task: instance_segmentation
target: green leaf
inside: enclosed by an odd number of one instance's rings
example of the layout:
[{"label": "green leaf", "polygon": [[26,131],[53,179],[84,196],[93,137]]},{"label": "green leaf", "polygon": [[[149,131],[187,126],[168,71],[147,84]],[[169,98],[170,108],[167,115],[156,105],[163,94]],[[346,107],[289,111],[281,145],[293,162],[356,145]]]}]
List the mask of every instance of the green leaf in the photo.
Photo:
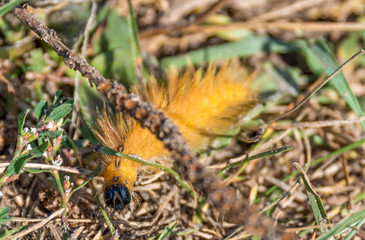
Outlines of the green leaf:
[{"label": "green leaf", "polygon": [[336,236],[340,234],[344,231],[349,229],[349,226],[351,226],[365,219],[365,210],[363,210],[353,214],[349,217],[337,224],[330,230],[325,234],[320,237],[319,240],[323,240],[328,239],[332,236]]},{"label": "green leaf", "polygon": [[54,139],[62,135],[63,132],[61,131],[45,131],[47,132],[43,132],[39,133],[39,136],[44,137],[48,137],[50,139]]},{"label": "green leaf", "polygon": [[18,5],[22,3],[24,1],[22,0],[13,0],[9,2],[4,5],[0,8],[0,17],[1,17],[6,14],[6,13],[10,11]]},{"label": "green leaf", "polygon": [[6,207],[4,207],[0,209],[0,225],[2,225],[2,224],[7,222],[11,220],[12,218],[13,217],[9,216],[10,208]]},{"label": "green leaf", "polygon": [[55,108],[51,113],[49,117],[49,119],[54,120],[52,121],[57,121],[64,117],[71,112],[73,104],[67,103],[65,103]]},{"label": "green leaf", "polygon": [[30,111],[30,109],[26,109],[26,110],[21,112],[18,118],[18,136],[21,136],[21,134],[25,121],[27,115]]},{"label": "green leaf", "polygon": [[62,91],[60,90],[58,90],[55,95],[54,98],[52,105],[55,105],[59,100],[62,93]]},{"label": "green leaf", "polygon": [[47,172],[51,172],[51,170],[47,169],[35,169],[27,168],[26,171],[33,174],[37,174]]},{"label": "green leaf", "polygon": [[100,153],[108,155],[112,155],[126,158],[137,162],[141,164],[158,168],[165,171],[169,173],[181,184],[183,188],[188,191],[191,196],[194,197],[194,193],[187,184],[185,184],[177,172],[172,169],[166,167],[159,164],[147,162],[143,160],[139,159],[123,154],[112,149],[106,147],[102,147],[100,150]]},{"label": "green leaf", "polygon": [[32,157],[31,153],[26,153],[12,160],[11,162],[6,169],[3,176],[6,177],[17,175],[19,174],[21,170],[24,166]]},{"label": "green leaf", "polygon": [[41,117],[45,114],[45,110],[46,112],[48,105],[47,107],[47,102],[45,100],[41,100],[36,106],[34,110],[34,112],[36,116],[38,121],[42,118]]},{"label": "green leaf", "polygon": [[38,158],[42,156],[43,154],[47,149],[49,145],[49,142],[47,141],[45,142],[36,148],[34,148],[28,152],[31,153],[33,156],[33,158]]},{"label": "green leaf", "polygon": [[169,224],[162,232],[158,238],[158,240],[163,240],[169,237],[172,233],[177,224],[177,222],[172,222],[174,223]]},{"label": "green leaf", "polygon": [[[316,193],[308,177],[305,172],[297,162],[295,165],[299,171],[305,186],[311,206],[314,215],[316,220],[317,225],[321,225],[330,223],[329,222],[328,217],[322,201],[321,198],[318,193]],[[322,234],[325,234],[329,230],[325,227],[321,227],[320,230]]]},{"label": "green leaf", "polygon": [[272,52],[283,53],[292,52],[298,50],[298,48],[295,44],[285,43],[279,40],[273,38],[257,36],[253,35],[250,35],[245,37],[241,40],[237,42],[223,44],[215,46],[210,46],[189,52],[184,54],[171,57],[167,57],[163,58],[160,62],[163,68],[168,68],[172,66],[179,67],[184,67],[191,63],[195,65],[204,63],[213,62],[219,60],[228,59],[236,57],[246,57],[254,55],[263,52]]},{"label": "green leaf", "polygon": [[22,226],[18,228],[14,228],[10,230],[4,229],[0,230],[0,239],[5,239],[3,238],[9,239],[6,237],[8,237],[16,233],[24,230],[30,228],[27,226]]}]

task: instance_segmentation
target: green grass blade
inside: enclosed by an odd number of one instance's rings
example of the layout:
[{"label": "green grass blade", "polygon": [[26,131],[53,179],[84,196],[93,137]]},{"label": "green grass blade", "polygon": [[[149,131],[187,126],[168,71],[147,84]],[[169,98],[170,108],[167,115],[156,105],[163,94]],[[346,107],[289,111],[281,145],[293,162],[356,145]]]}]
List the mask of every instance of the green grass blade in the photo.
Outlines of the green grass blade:
[{"label": "green grass blade", "polygon": [[336,236],[340,234],[351,226],[358,223],[359,221],[363,221],[365,218],[365,210],[361,210],[363,211],[360,211],[351,215],[351,216],[337,224],[330,230],[325,234],[320,237],[319,240],[323,240],[328,239],[332,236]]},{"label": "green grass blade", "polygon": [[177,224],[177,222],[172,222],[174,223],[169,224],[163,231],[158,238],[158,240],[163,240],[169,237],[172,233]]},{"label": "green grass blade", "polygon": [[194,197],[194,193],[192,189],[186,184],[183,181],[177,172],[172,169],[166,167],[159,164],[147,162],[121,153],[109,148],[105,147],[103,147],[100,151],[100,153],[108,155],[112,155],[121,157],[129,159],[137,162],[141,164],[158,168],[163,170],[169,173],[173,176],[175,177],[175,178],[181,185],[183,187],[187,190],[192,197]]},{"label": "green grass blade", "polygon": [[299,49],[296,45],[292,44],[284,43],[274,38],[257,36],[253,35],[250,35],[237,42],[229,43],[224,44],[215,46],[210,46],[196,50],[188,52],[188,53],[176,56],[163,58],[160,63],[161,63],[162,67],[167,68],[171,66],[180,67],[184,67],[191,63],[194,64],[198,64],[217,61],[218,60],[228,59],[236,57],[246,57],[263,52],[276,52],[283,53],[292,52]]},{"label": "green grass blade", "polygon": [[361,227],[365,222],[365,218],[362,219],[362,220],[358,222],[355,226],[356,229],[352,229],[348,235],[344,238],[344,240],[348,240],[352,239],[352,238],[356,233],[358,228],[359,230]]},{"label": "green grass blade", "polygon": [[280,148],[264,152],[258,154],[247,158],[243,160],[236,162],[232,164],[228,164],[227,166],[220,170],[219,169],[218,175],[220,175],[222,174],[229,169],[235,167],[242,165],[247,162],[250,161],[260,158],[272,156],[276,154],[292,150],[294,148],[290,147],[284,147]]},{"label": "green grass blade", "polygon": [[[363,138],[344,147],[330,153],[325,156],[322,157],[315,160],[310,163],[310,166],[314,166],[320,163],[329,158],[337,156],[343,153],[351,150],[360,146],[365,143],[365,138]],[[299,171],[294,171],[293,173],[286,177],[281,181],[286,182],[293,177],[298,175],[299,173]],[[279,188],[278,186],[273,186],[263,194],[263,196],[267,196]],[[260,197],[256,199],[255,203],[259,202],[261,199],[261,197]]]},{"label": "green grass blade", "polygon": [[[294,164],[298,171],[299,171],[306,189],[313,213],[315,217],[317,225],[319,225],[328,224],[329,222],[327,214],[320,196],[318,193],[316,193],[308,177],[302,167],[297,163]],[[322,235],[329,231],[326,227],[321,227],[320,230],[322,234]]]},{"label": "green grass blade", "polygon": [[7,3],[0,8],[0,17],[4,17],[2,16],[6,14],[6,13],[10,11],[18,5],[22,3],[24,1],[22,0],[15,0],[11,1]]}]

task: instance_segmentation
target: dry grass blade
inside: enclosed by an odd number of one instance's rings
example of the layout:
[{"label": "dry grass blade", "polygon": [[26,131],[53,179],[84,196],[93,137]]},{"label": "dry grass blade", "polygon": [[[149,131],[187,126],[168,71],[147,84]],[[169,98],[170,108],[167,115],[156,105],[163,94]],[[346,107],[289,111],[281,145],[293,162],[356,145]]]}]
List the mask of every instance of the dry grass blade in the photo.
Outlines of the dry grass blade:
[{"label": "dry grass blade", "polygon": [[20,238],[42,227],[48,223],[50,221],[60,215],[65,210],[61,208],[62,209],[60,209],[52,214],[48,217],[44,219],[40,222],[34,225],[28,229],[24,231],[18,233],[6,239],[15,239]]},{"label": "dry grass blade", "polygon": [[274,122],[278,121],[278,120],[283,118],[291,114],[297,110],[312,96],[327,83],[338,73],[342,70],[345,66],[356,58],[364,54],[365,52],[364,48],[363,50],[362,48],[358,53],[355,54],[349,59],[342,64],[329,76],[312,89],[304,98],[291,109],[288,111],[273,119],[268,122],[267,125],[269,125]]},{"label": "dry grass blade", "polygon": [[[31,163],[27,163],[24,165],[24,169],[30,169],[49,170],[55,170],[72,173],[77,174],[84,174],[88,175],[92,172],[86,169],[82,169],[82,170],[69,167],[52,165],[46,164]],[[10,163],[0,163],[0,169],[4,168],[8,167]]]},{"label": "dry grass blade", "polygon": [[[304,170],[298,163],[294,163],[294,165],[298,170],[299,171],[307,191],[308,196],[316,221],[318,225],[328,224],[329,222],[328,217],[320,196],[314,189],[309,179],[309,178]],[[321,233],[324,234],[329,230],[325,227],[320,227]]]},{"label": "dry grass blade", "polygon": [[314,229],[325,227],[331,227],[334,225],[332,224],[323,224],[321,225],[309,226],[301,227],[293,228],[289,228],[285,229],[285,232],[294,232],[301,231],[305,230]]}]

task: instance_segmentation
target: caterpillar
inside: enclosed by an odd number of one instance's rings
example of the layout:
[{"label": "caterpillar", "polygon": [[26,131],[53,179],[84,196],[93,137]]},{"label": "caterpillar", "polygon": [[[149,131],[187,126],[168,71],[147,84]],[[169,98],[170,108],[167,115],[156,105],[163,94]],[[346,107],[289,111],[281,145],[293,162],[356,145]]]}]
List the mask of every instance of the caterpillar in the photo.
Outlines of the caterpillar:
[{"label": "caterpillar", "polygon": [[[243,117],[256,101],[251,86],[253,76],[249,74],[242,68],[230,62],[223,65],[219,70],[213,65],[209,65],[204,72],[202,68],[195,71],[194,67],[188,67],[181,75],[175,70],[169,71],[166,85],[159,84],[154,75],[150,77],[147,85],[139,88],[133,88],[133,92],[142,96],[145,100],[153,103],[160,109],[176,124],[187,143],[193,150],[198,152],[208,147],[217,135],[224,134]],[[96,128],[95,133],[103,145],[127,155],[132,155],[151,162],[156,162],[170,167],[172,163],[169,157],[169,153],[158,139],[146,129],[141,127],[136,121],[120,112],[115,114],[105,108],[96,121]],[[103,190],[106,205],[116,210],[121,210],[129,206],[132,200],[134,184],[137,178],[138,172],[143,172],[145,167],[134,161],[125,158],[109,155],[103,155],[104,165],[104,183]]]}]

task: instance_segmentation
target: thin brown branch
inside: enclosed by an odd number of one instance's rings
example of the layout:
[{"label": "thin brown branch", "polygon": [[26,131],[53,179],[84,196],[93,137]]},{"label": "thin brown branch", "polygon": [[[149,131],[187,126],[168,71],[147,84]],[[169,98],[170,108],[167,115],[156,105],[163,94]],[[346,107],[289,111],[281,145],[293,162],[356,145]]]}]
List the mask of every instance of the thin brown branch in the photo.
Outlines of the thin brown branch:
[{"label": "thin brown branch", "polygon": [[15,239],[20,238],[42,227],[48,223],[50,221],[60,215],[64,211],[63,207],[48,217],[44,219],[40,222],[32,226],[28,229],[20,232],[11,236],[5,239]]},{"label": "thin brown branch", "polygon": [[307,230],[311,229],[315,229],[325,227],[331,227],[334,225],[332,224],[323,224],[321,225],[309,226],[299,227],[293,228],[289,228],[285,229],[285,232],[295,232]]},{"label": "thin brown branch", "polygon": [[292,15],[296,13],[315,6],[328,1],[329,0],[308,0],[306,1],[293,1],[293,3],[289,4],[277,9],[276,8],[271,11],[265,13],[258,16],[253,19],[255,21],[270,21]]},{"label": "thin brown branch", "polygon": [[[51,170],[55,170],[72,173],[77,174],[84,174],[88,175],[92,172],[86,169],[81,169],[83,170],[68,167],[62,166],[58,166],[46,164],[30,163],[26,163],[23,168],[26,170],[29,169],[34,169]],[[3,169],[7,167],[10,163],[10,162],[8,163],[0,163],[0,169]]]},{"label": "thin brown branch", "polygon": [[365,116],[360,116],[362,117],[358,117],[349,119],[328,120],[323,121],[303,122],[296,122],[291,124],[285,125],[281,125],[271,126],[273,129],[278,130],[288,129],[301,128],[320,128],[334,126],[346,125],[360,122],[365,121]]}]

